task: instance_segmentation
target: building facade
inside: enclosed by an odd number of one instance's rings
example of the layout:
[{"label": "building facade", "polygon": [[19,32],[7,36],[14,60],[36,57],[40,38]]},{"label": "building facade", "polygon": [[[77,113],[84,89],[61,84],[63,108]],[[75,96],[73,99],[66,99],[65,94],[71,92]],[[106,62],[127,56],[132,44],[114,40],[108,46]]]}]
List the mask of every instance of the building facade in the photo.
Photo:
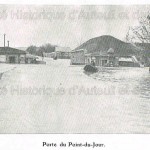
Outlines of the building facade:
[{"label": "building facade", "polygon": [[136,56],[120,56],[114,53],[115,51],[111,48],[106,52],[101,52],[103,51],[93,53],[85,54],[85,64],[91,64],[91,62],[95,62],[96,67],[97,66],[106,67],[120,67],[118,66],[127,67],[138,67],[140,66],[139,62],[136,58]]},{"label": "building facade", "polygon": [[119,56],[121,57],[116,56],[102,55],[90,54],[92,55],[85,55],[85,64],[91,64],[92,61],[94,61],[96,66],[105,67],[120,67],[118,66],[123,67],[140,67],[140,65],[138,61],[137,60],[136,58],[135,60],[135,56]]},{"label": "building facade", "polygon": [[119,66],[126,67],[140,67],[140,63],[139,62],[136,58],[135,56],[128,56],[124,57],[120,57],[118,61]]},{"label": "building facade", "polygon": [[59,46],[55,47],[55,51],[50,53],[43,53],[44,57],[52,58],[56,58],[57,56],[57,59],[70,59],[71,53],[71,49],[68,47],[57,47]]},{"label": "building facade", "polygon": [[85,55],[87,51],[84,49],[80,49],[78,50],[73,50],[71,53],[71,65],[84,65],[85,63]]},{"label": "building facade", "polygon": [[70,59],[71,53],[71,49],[68,47],[55,47],[55,56],[59,59]]},{"label": "building facade", "polygon": [[103,51],[95,52],[87,54],[85,54],[85,63],[87,64],[91,64],[91,62],[95,62],[95,65],[98,66],[105,66],[109,67],[118,66],[118,56],[117,58],[114,54],[114,50],[111,48],[107,51]]},{"label": "building facade", "polygon": [[118,57],[106,55],[95,54],[91,54],[89,55],[85,55],[85,63],[87,64],[91,64],[92,61],[94,61],[96,66],[98,66],[111,67],[118,66]]},{"label": "building facade", "polygon": [[52,53],[43,53],[44,57],[53,58],[56,56],[55,52],[50,52]]},{"label": "building facade", "polygon": [[[5,63],[13,63],[11,64],[25,63],[26,52],[15,48],[7,47],[0,47],[0,55],[4,56],[5,58]],[[23,61],[24,59],[24,63]]]}]

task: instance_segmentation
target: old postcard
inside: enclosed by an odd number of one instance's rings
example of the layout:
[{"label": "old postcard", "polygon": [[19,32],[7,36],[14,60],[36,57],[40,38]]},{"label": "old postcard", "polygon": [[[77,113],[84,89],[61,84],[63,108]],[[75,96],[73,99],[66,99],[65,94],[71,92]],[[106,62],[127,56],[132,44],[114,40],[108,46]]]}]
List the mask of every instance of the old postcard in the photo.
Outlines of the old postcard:
[{"label": "old postcard", "polygon": [[10,134],[25,133],[35,134],[44,133],[63,133],[67,134],[84,133],[108,134],[117,133],[150,133],[150,31],[150,5],[54,5],[0,5],[0,134],[6,133]]}]

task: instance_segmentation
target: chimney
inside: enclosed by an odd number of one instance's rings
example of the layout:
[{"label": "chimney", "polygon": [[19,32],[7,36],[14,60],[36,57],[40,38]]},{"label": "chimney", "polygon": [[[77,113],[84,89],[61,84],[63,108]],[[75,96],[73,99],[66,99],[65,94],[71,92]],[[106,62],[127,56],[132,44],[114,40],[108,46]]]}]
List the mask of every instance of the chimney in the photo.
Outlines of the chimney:
[{"label": "chimney", "polygon": [[9,41],[7,41],[8,43],[8,48],[9,46]]},{"label": "chimney", "polygon": [[4,48],[5,46],[5,38],[6,34],[4,34]]}]

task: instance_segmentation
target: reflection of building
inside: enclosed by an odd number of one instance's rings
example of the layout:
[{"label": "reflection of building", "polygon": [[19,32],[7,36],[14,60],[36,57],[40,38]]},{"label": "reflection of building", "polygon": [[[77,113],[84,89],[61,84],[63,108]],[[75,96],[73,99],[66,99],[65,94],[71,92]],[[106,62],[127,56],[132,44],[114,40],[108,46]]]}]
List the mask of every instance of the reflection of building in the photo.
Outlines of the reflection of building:
[{"label": "reflection of building", "polygon": [[70,59],[71,51],[72,50],[68,47],[55,47],[55,55],[56,55],[58,59]]},{"label": "reflection of building", "polygon": [[73,50],[71,53],[71,64],[74,65],[84,65],[85,63],[85,55],[87,51],[84,49],[81,49],[77,50]]},{"label": "reflection of building", "polygon": [[[25,58],[26,52],[15,48],[7,47],[0,47],[0,55],[3,55],[5,58],[5,62],[8,63],[20,63],[21,62],[23,57]],[[23,63],[25,63],[24,61]],[[25,62],[25,59],[24,60]]]}]

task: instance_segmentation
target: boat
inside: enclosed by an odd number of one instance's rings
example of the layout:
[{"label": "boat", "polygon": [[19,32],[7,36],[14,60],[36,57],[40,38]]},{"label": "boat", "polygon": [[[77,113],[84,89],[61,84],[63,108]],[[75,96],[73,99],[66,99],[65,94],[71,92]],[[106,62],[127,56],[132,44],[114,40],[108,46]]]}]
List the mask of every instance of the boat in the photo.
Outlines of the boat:
[{"label": "boat", "polygon": [[98,72],[98,68],[92,65],[87,65],[84,67],[84,71],[93,73]]}]

